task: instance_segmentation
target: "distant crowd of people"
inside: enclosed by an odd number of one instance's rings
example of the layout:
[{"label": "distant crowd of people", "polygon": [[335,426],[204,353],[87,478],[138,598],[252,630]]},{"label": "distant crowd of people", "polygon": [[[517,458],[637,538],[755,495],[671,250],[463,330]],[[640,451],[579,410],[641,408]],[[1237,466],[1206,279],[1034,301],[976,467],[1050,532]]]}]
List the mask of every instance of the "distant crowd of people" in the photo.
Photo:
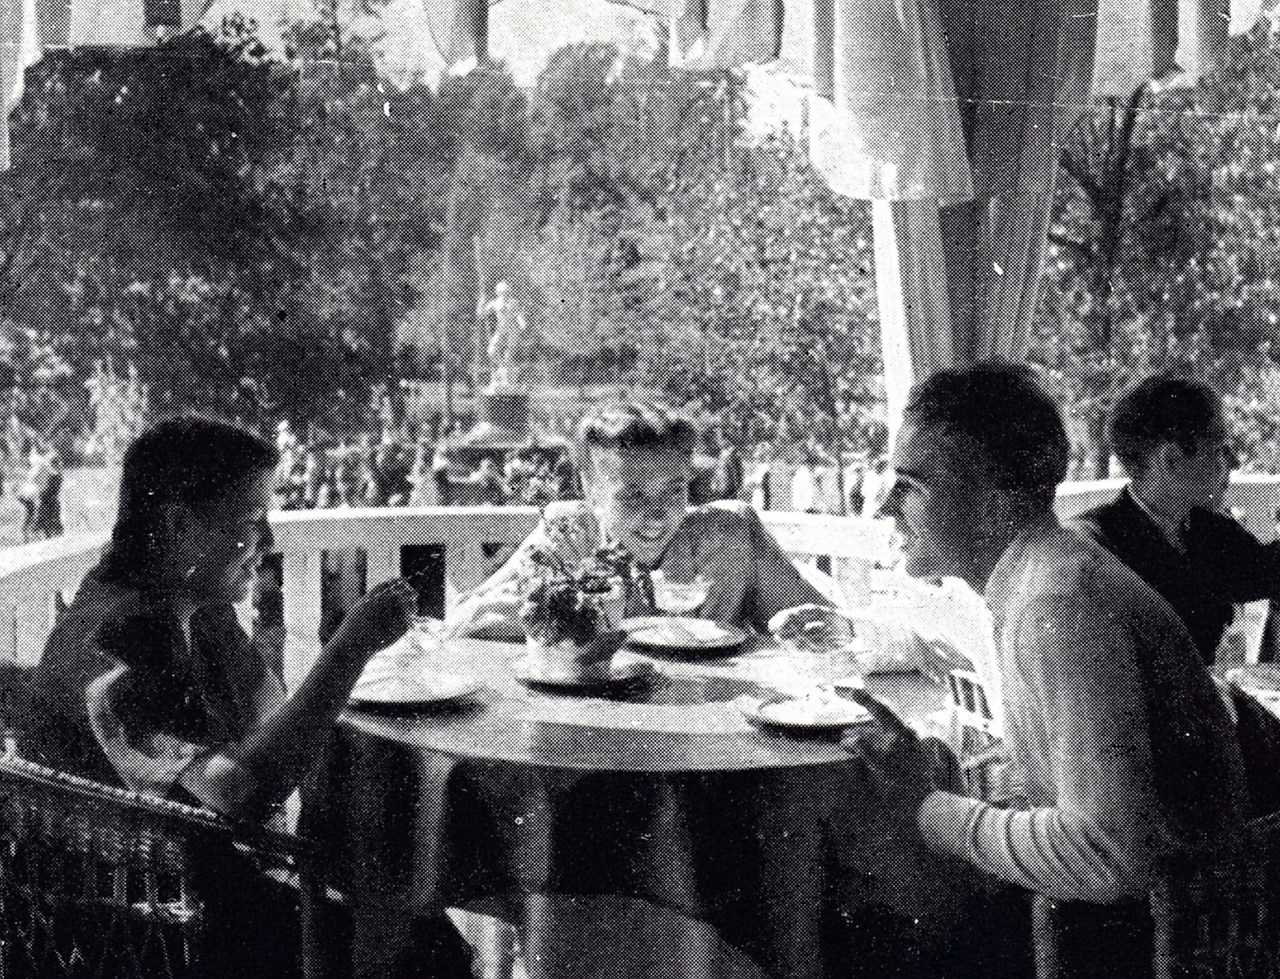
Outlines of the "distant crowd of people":
[{"label": "distant crowd of people", "polygon": [[28,452],[26,471],[15,492],[16,498],[23,508],[22,539],[24,543],[61,536],[64,532],[61,498],[64,477],[62,465],[56,449],[32,446]]},{"label": "distant crowd of people", "polygon": [[433,443],[424,438],[409,446],[384,437],[376,443],[370,434],[333,444],[300,444],[285,422],[279,425],[276,441],[281,461],[276,470],[276,490],[282,510],[368,507],[479,504],[500,505],[542,505],[557,499],[571,498],[578,492],[574,470],[567,453],[534,445],[506,453],[501,464],[493,457],[484,457],[472,466],[465,465],[447,442]]},{"label": "distant crowd of people", "polygon": [[[275,478],[281,509],[320,509],[392,506],[507,505],[544,506],[555,501],[581,499],[582,489],[573,451],[566,445],[532,443],[506,451],[463,449],[442,433],[433,439],[425,432],[413,443],[400,441],[389,427],[378,438],[369,433],[353,438],[302,443],[287,422],[281,422],[275,435],[281,461]],[[861,452],[838,459],[823,447],[817,436],[780,447],[766,440],[743,448],[740,427],[712,422],[698,434],[690,493],[696,503],[735,499],[750,503],[758,510],[782,509],[818,513],[870,514],[883,492],[886,458]]]}]

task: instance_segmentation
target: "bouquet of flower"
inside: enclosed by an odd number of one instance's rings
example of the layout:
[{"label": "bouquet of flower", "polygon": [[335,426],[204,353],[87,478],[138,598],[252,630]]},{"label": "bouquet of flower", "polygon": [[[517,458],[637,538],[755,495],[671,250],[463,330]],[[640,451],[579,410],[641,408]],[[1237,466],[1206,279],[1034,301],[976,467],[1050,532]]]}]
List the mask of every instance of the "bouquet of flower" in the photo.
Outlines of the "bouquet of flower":
[{"label": "bouquet of flower", "polygon": [[580,532],[567,521],[549,528],[556,548],[535,548],[529,555],[536,569],[533,586],[526,596],[521,609],[521,618],[528,635],[549,644],[571,641],[579,646],[586,646],[603,635],[617,632],[633,573],[633,562],[630,553],[616,545],[606,545],[583,555],[577,547]]}]

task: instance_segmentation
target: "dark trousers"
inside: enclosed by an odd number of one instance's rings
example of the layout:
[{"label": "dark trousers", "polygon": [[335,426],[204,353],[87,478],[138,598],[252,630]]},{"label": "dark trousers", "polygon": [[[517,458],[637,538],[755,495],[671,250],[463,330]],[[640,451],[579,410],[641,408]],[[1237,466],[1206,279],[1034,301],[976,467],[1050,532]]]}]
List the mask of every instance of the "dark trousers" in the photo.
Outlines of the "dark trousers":
[{"label": "dark trousers", "polygon": [[[241,853],[206,854],[192,875],[204,904],[204,923],[194,948],[198,979],[302,979],[304,931],[302,923],[302,896],[296,887],[259,872]],[[471,979],[472,950],[444,915],[416,921],[411,942],[386,979],[429,977],[433,979]],[[313,945],[306,950],[312,965],[311,972],[327,979],[346,979],[352,975],[353,922],[349,907],[332,900],[311,900],[306,913],[314,917],[304,938]]]}]

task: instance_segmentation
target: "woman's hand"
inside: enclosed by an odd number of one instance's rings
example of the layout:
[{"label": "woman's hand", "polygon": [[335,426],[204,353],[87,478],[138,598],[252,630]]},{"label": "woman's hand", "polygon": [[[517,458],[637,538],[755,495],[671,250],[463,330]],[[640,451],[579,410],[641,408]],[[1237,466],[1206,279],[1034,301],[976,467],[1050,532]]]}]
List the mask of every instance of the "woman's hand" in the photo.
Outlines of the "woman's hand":
[{"label": "woman's hand", "polygon": [[377,586],[363,597],[346,615],[332,640],[345,653],[356,658],[362,663],[403,636],[411,625],[417,606],[417,593],[405,579],[393,579]]},{"label": "woman's hand", "polygon": [[512,581],[503,584],[482,595],[473,596],[456,609],[448,618],[448,635],[484,636],[509,635],[514,639],[523,639],[524,630],[520,617],[520,612],[524,599],[519,583]]},{"label": "woman's hand", "polygon": [[851,646],[856,636],[853,619],[845,613],[832,607],[813,604],[803,604],[777,613],[768,623],[769,630],[780,642],[789,642],[802,649],[818,652],[826,652]]}]

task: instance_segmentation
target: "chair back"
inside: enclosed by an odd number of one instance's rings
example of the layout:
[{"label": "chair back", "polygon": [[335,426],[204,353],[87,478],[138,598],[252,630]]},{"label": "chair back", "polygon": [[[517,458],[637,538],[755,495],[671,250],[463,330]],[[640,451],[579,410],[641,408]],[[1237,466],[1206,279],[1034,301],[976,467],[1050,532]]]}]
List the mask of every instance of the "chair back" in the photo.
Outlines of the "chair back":
[{"label": "chair back", "polygon": [[189,856],[195,847],[243,845],[268,862],[287,866],[307,851],[297,839],[259,829],[234,827],[215,813],[86,780],[6,754],[0,763],[0,976],[39,979],[50,977],[110,976],[114,979],[164,979],[194,974],[205,908],[188,881]]},{"label": "chair back", "polygon": [[[1184,879],[1162,880],[1149,893],[1153,930],[1151,970],[1152,979],[1275,979],[1280,970],[1280,816],[1273,815],[1248,823],[1244,843],[1237,857]],[[1053,902],[1037,897],[1035,923],[1036,979],[1062,979],[1075,973],[1071,964],[1057,955],[1055,908]]]},{"label": "chair back", "polygon": [[1022,787],[1003,743],[1003,728],[993,710],[991,697],[980,675],[972,670],[952,669],[947,676],[948,704],[948,743],[959,760],[967,794],[998,804],[1010,804],[1021,796]]}]

